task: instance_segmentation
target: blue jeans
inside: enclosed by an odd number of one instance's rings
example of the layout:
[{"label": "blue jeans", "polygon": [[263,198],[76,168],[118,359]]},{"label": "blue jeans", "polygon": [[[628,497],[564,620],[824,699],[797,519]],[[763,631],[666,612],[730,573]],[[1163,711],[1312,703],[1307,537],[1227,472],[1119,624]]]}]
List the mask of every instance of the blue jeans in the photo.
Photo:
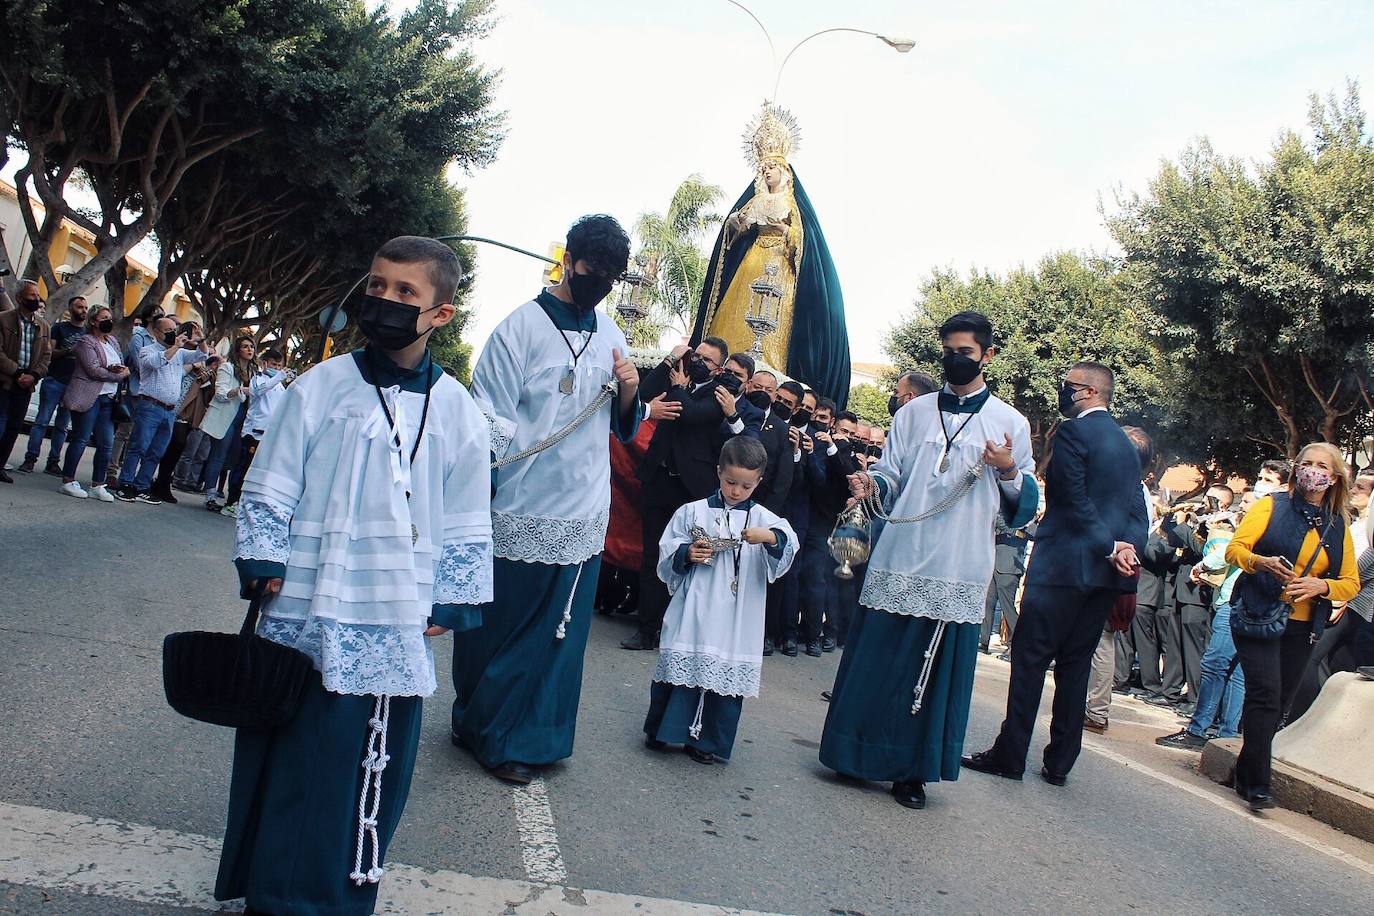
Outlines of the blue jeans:
[{"label": "blue jeans", "polygon": [[170,440],[175,420],[174,411],[141,397],[135,401],[133,424],[128,450],[124,459],[119,480],[121,486],[133,488],[141,492],[147,492],[150,488],[160,460]]},{"label": "blue jeans", "polygon": [[1219,737],[1234,737],[1238,735],[1245,691],[1244,674],[1239,662],[1229,623],[1230,605],[1224,603],[1218,605],[1212,623],[1212,634],[1202,662],[1196,711],[1186,730],[1195,735],[1203,738],[1220,711]]},{"label": "blue jeans", "polygon": [[72,430],[63,467],[63,478],[67,481],[75,480],[77,468],[88,444],[93,438],[97,447],[93,465],[92,484],[98,486],[105,484],[114,440],[114,426],[112,414],[114,394],[100,395],[90,409],[72,414]]},{"label": "blue jeans", "polygon": [[242,404],[239,409],[230,427],[222,438],[216,441],[211,448],[209,457],[205,464],[205,490],[208,500],[221,498],[222,494],[218,487],[218,479],[221,472],[226,466],[232,471],[237,462],[237,454],[242,427],[246,414],[246,404]]},{"label": "blue jeans", "polygon": [[49,426],[53,426],[52,441],[47,462],[56,463],[67,438],[70,411],[60,403],[68,383],[49,377],[42,380],[39,390],[39,407],[30,434],[24,460],[36,462],[40,454],[44,436]]}]

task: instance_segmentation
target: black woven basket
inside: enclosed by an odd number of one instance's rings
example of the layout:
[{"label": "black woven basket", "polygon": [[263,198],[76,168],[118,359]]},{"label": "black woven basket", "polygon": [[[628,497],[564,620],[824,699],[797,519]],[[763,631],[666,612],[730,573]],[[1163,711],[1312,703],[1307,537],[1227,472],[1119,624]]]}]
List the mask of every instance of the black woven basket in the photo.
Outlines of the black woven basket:
[{"label": "black woven basket", "polygon": [[299,707],[302,692],[313,669],[309,658],[297,650],[260,637],[255,632],[262,596],[252,600],[241,631],[237,634],[194,631],[169,634],[163,644],[163,686],[170,706],[184,716],[208,723],[247,730],[270,730],[291,720]]}]

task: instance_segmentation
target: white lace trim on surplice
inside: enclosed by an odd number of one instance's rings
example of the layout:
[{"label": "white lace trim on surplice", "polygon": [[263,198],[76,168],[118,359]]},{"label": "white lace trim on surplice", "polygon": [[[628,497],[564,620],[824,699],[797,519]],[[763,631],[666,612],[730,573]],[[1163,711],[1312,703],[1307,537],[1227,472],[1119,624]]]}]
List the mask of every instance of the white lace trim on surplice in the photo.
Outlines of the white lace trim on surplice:
[{"label": "white lace trim on surplice", "polygon": [[289,539],[290,511],[282,506],[245,495],[240,501],[239,515],[236,527],[235,558],[277,562],[286,564],[290,555]]},{"label": "white lace trim on surplice", "polygon": [[509,514],[493,511],[492,516],[494,545],[496,556],[510,560],[561,565],[579,564],[601,553],[604,548],[609,512],[609,506],[595,516],[583,519],[567,519]]},{"label": "white lace trim on surplice", "polygon": [[434,576],[432,600],[434,604],[453,604],[478,605],[492,601],[493,589],[492,544],[485,540],[467,543],[445,542]]},{"label": "white lace trim on surplice", "polygon": [[297,649],[309,657],[321,674],[324,688],[335,693],[353,695],[431,696],[436,690],[434,663],[422,626],[355,625],[313,616],[305,620],[281,618],[264,615],[258,625],[257,634],[271,641]]},{"label": "white lace trim on surplice", "polygon": [[899,615],[921,617],[955,623],[981,623],[984,616],[988,583],[972,583],[905,574],[883,569],[869,567],[860,601],[865,606]]},{"label": "white lace trim on surplice", "polygon": [[685,687],[703,688],[721,695],[744,697],[758,697],[761,678],[761,662],[733,662],[714,656],[661,648],[653,680]]}]

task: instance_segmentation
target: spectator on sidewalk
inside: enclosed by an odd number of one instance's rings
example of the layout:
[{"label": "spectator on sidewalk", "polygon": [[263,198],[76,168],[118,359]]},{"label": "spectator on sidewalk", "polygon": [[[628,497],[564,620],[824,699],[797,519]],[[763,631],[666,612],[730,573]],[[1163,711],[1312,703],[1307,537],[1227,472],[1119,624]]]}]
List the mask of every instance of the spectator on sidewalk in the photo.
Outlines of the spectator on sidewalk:
[{"label": "spectator on sidewalk", "polygon": [[229,501],[222,511],[225,516],[237,517],[238,503],[244,480],[273,414],[285,393],[285,385],[294,380],[295,374],[284,368],[284,357],[280,351],[269,348],[262,353],[261,367],[249,382],[249,400],[240,441],[240,458],[230,477],[228,496]]},{"label": "spectator on sidewalk", "polygon": [[[155,323],[163,317],[164,313],[160,305],[155,304],[147,308],[142,316],[134,316],[132,336],[124,352],[122,363],[129,369],[129,376],[123,383],[129,396],[129,410],[133,414],[133,403],[139,391],[138,354],[145,347],[155,342],[153,330]],[[117,487],[133,426],[132,420],[117,423],[109,468],[108,486],[113,489]]]},{"label": "spectator on sidewalk", "polygon": [[173,318],[164,316],[155,326],[158,341],[143,348],[138,356],[139,392],[134,402],[134,425],[126,458],[119,477],[120,487],[116,494],[121,501],[158,505],[162,502],[151,493],[153,478],[162,456],[170,441],[186,365],[207,360],[208,348],[197,324],[189,321],[179,327]]},{"label": "spectator on sidewalk", "polygon": [[69,412],[62,404],[62,398],[75,366],[74,345],[85,333],[84,328],[88,310],[85,296],[76,296],[69,302],[68,317],[52,326],[52,353],[48,376],[40,384],[38,411],[32,426],[24,459],[17,470],[27,473],[35,469],[44,438],[50,427],[52,431],[48,458],[44,470],[48,475],[61,476],[60,457],[68,434]]},{"label": "spectator on sidewalk", "polygon": [[215,377],[223,358],[213,352],[203,364],[192,365],[185,376],[185,389],[176,417],[170,442],[159,464],[158,473],[152,488],[154,495],[164,502],[175,504],[177,500],[171,491],[175,473],[189,444],[191,434],[198,431],[198,426],[204,416],[213,395]]},{"label": "spectator on sidewalk", "polygon": [[0,482],[13,483],[13,478],[2,468],[7,464],[23,423],[32,394],[49,367],[52,345],[49,327],[40,315],[44,304],[37,284],[26,280],[21,286],[18,297],[19,308],[0,313],[0,412],[4,425],[0,435]]},{"label": "spectator on sidewalk", "polygon": [[231,355],[220,368],[216,376],[215,393],[201,427],[203,434],[213,441],[204,469],[204,487],[207,495],[205,509],[219,513],[223,508],[219,479],[222,470],[226,467],[232,468],[237,460],[237,448],[247,410],[248,385],[256,370],[254,339],[250,336],[240,336],[235,341]]},{"label": "spectator on sidewalk", "polygon": [[[89,312],[84,335],[75,345],[74,356],[76,363],[63,397],[63,406],[69,410],[72,422],[63,468],[61,492],[75,498],[95,497],[98,501],[110,503],[115,501],[107,486],[107,476],[115,432],[113,417],[114,402],[121,383],[129,377],[129,370],[122,363],[122,354],[113,336],[114,324],[112,311],[100,305]],[[88,443],[93,440],[96,445],[89,495],[77,482],[77,470]]]}]

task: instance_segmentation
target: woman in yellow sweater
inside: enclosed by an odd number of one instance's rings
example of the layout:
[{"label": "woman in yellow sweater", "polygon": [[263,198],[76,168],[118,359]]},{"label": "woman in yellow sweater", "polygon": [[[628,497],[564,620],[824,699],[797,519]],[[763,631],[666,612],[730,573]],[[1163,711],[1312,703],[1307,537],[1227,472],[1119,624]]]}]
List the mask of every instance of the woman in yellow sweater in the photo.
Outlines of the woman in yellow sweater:
[{"label": "woman in yellow sweater", "polygon": [[[1243,746],[1236,764],[1235,789],[1256,811],[1275,806],[1270,787],[1272,738],[1291,702],[1316,642],[1327,622],[1330,602],[1346,602],[1358,592],[1357,556],[1349,530],[1348,503],[1349,473],[1340,450],[1327,443],[1311,443],[1301,451],[1288,490],[1259,500],[1249,511],[1227,547],[1226,560],[1244,571],[1233,591],[1232,633],[1246,682],[1242,721]],[[1290,610],[1285,630],[1271,638],[1242,634],[1235,605],[1239,599],[1253,614],[1282,601]]]}]

